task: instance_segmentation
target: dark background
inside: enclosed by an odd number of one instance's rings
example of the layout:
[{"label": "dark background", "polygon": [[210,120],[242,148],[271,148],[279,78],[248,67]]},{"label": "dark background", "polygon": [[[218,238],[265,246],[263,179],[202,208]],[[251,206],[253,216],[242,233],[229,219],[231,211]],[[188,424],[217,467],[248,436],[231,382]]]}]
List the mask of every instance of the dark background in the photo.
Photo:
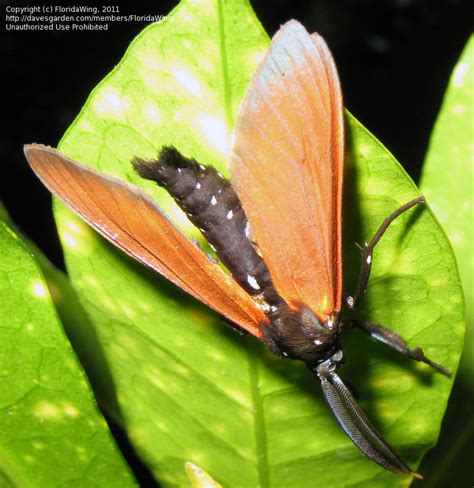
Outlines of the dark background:
[{"label": "dark background", "polygon": [[[317,31],[325,37],[335,57],[340,72],[346,107],[388,147],[416,181],[419,175],[433,125],[451,72],[472,30],[472,9],[470,1],[456,0],[291,0],[255,1],[251,2],[267,32],[271,35],[288,19],[295,18],[302,22],[310,32]],[[0,160],[3,168],[0,183],[1,198],[11,216],[25,233],[36,242],[55,264],[62,267],[62,257],[51,214],[49,193],[40,185],[27,166],[22,154],[23,143],[38,142],[56,146],[62,135],[78,113],[91,90],[118,63],[129,43],[146,25],[138,23],[110,23],[108,32],[44,32],[6,31],[2,24],[0,43],[3,77],[3,129],[0,136]],[[119,1],[103,3],[120,6],[120,14],[167,14],[178,1]],[[0,0],[3,21],[6,5],[36,5],[32,2]],[[87,2],[38,2],[36,4],[87,5]],[[140,471],[144,486],[150,482],[145,471]],[[441,486],[465,486],[469,485],[442,484]]]}]

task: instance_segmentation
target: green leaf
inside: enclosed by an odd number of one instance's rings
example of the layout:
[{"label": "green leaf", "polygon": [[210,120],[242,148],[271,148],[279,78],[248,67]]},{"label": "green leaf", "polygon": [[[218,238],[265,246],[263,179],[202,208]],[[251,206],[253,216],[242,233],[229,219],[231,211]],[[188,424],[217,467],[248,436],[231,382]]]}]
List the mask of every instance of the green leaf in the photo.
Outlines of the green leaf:
[{"label": "green leaf", "polygon": [[116,486],[136,486],[132,476],[113,440],[107,425],[97,407],[87,379],[63,331],[57,316],[46,284],[29,248],[5,222],[3,210],[0,216],[0,339],[0,363],[2,367],[2,388],[0,394],[0,485],[28,487],[61,486],[96,486],[110,484]]},{"label": "green leaf", "polygon": [[[431,138],[429,148],[423,170],[420,186],[429,200],[433,210],[449,237],[459,264],[459,269],[465,293],[468,323],[473,323],[474,285],[474,265],[472,244],[474,240],[473,211],[472,205],[474,148],[473,143],[474,97],[473,93],[474,79],[474,37],[471,37],[454,70],[439,114]],[[474,362],[470,371],[474,387]],[[474,341],[470,341],[471,347]]]},{"label": "green leaf", "polygon": [[190,483],[191,488],[223,488],[220,484],[214,481],[207,473],[197,466],[192,463],[188,462],[185,465],[185,471]]},{"label": "green leaf", "polygon": [[[347,486],[347,482],[367,486],[402,486],[409,482],[386,472],[363,457],[341,430],[324,403],[318,381],[300,364],[275,358],[254,338],[238,336],[202,306],[106,243],[59,204],[56,213],[70,275],[95,329],[95,339],[89,334],[80,339],[80,348],[102,348],[117,395],[98,393],[105,408],[124,427],[138,452],[163,486],[183,486],[187,483],[182,467],[185,460],[197,464],[224,486],[314,486],[315,480],[322,486]],[[133,156],[154,157],[163,144],[172,144],[185,154],[225,171],[230,132],[246,87],[269,41],[246,1],[187,0],[161,23],[152,25],[137,37],[115,70],[94,90],[82,111],[61,142],[60,149],[73,158],[134,183],[150,193],[177,222],[185,222],[169,197],[137,177],[129,164]],[[360,313],[399,331],[414,345],[420,345],[434,359],[455,370],[459,357],[463,334],[462,301],[455,264],[448,242],[429,209],[423,206],[398,219],[377,248],[371,284]],[[341,374],[359,390],[362,405],[389,439],[415,467],[425,450],[435,442],[452,381],[369,342],[366,337],[348,337],[347,341],[348,363]],[[346,289],[352,291],[360,260],[352,242],[369,239],[386,216],[399,206],[417,195],[417,189],[394,159],[365,129],[349,116],[352,149],[347,168],[345,218]],[[197,233],[187,224],[182,224],[193,237]],[[98,365],[93,374],[102,374]]]},{"label": "green leaf", "polygon": [[425,465],[429,475],[423,485],[432,488],[439,486],[454,487],[472,485],[474,480],[470,461],[474,446],[474,420],[472,416],[472,406],[474,402],[474,318],[473,313],[474,291],[474,261],[472,253],[472,246],[474,235],[472,200],[474,149],[472,143],[473,138],[474,74],[474,37],[471,37],[460,58],[451,77],[431,139],[422,175],[421,188],[429,198],[435,212],[450,239],[457,259],[466,301],[467,327],[463,355],[441,434],[440,441],[435,450],[428,454]]}]

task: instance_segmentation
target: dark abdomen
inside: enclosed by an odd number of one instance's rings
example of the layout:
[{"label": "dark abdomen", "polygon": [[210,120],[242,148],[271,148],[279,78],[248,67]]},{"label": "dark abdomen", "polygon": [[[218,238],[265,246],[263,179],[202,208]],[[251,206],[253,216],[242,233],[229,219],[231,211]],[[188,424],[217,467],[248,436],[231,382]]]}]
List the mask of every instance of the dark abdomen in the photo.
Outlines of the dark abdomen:
[{"label": "dark abdomen", "polygon": [[167,190],[194,225],[198,227],[219,258],[240,285],[251,295],[261,295],[272,304],[279,300],[273,287],[268,268],[256,251],[249,238],[249,224],[240,202],[229,181],[222,176],[215,168],[199,164],[193,159],[184,158],[174,147],[163,147],[157,160],[147,161],[137,158],[132,163],[136,171],[144,178],[154,181]]}]

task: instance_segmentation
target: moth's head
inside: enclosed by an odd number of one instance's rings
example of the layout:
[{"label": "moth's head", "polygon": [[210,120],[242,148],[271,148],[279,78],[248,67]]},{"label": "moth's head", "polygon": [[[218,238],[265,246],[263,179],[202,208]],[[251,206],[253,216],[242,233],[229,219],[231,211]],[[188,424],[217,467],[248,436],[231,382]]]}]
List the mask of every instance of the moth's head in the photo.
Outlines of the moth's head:
[{"label": "moth's head", "polygon": [[327,350],[327,354],[321,357],[319,361],[316,361],[312,363],[306,363],[308,368],[315,373],[319,377],[323,376],[326,377],[328,376],[336,370],[336,368],[344,363],[345,359],[343,352],[340,348],[338,342],[333,347]]}]

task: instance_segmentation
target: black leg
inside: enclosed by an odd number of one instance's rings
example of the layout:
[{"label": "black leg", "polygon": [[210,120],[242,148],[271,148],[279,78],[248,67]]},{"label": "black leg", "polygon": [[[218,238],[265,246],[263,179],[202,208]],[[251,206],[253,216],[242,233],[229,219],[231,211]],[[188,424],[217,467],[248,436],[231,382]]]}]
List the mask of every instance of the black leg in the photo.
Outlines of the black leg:
[{"label": "black leg", "polygon": [[426,363],[446,376],[450,376],[451,372],[441,365],[431,360],[425,356],[423,351],[420,347],[416,347],[411,350],[405,340],[398,334],[392,330],[386,328],[379,324],[367,321],[363,321],[353,320],[352,325],[357,326],[376,340],[379,341],[398,352],[408,357],[417,361]]},{"label": "black leg", "polygon": [[371,459],[386,469],[396,473],[409,474],[417,478],[423,478],[420,474],[413,471],[384,439],[359,406],[341,379],[335,372],[335,366],[330,358],[318,366],[314,371],[320,380],[324,396],[327,402],[342,428],[360,450]]},{"label": "black leg", "polygon": [[366,242],[363,246],[356,244],[361,251],[362,259],[360,271],[357,286],[353,296],[347,296],[345,299],[347,306],[352,309],[356,308],[366,289],[371,270],[373,250],[391,223],[399,216],[417,204],[424,202],[425,198],[421,196],[407,203],[399,208],[386,218],[368,245]]}]

